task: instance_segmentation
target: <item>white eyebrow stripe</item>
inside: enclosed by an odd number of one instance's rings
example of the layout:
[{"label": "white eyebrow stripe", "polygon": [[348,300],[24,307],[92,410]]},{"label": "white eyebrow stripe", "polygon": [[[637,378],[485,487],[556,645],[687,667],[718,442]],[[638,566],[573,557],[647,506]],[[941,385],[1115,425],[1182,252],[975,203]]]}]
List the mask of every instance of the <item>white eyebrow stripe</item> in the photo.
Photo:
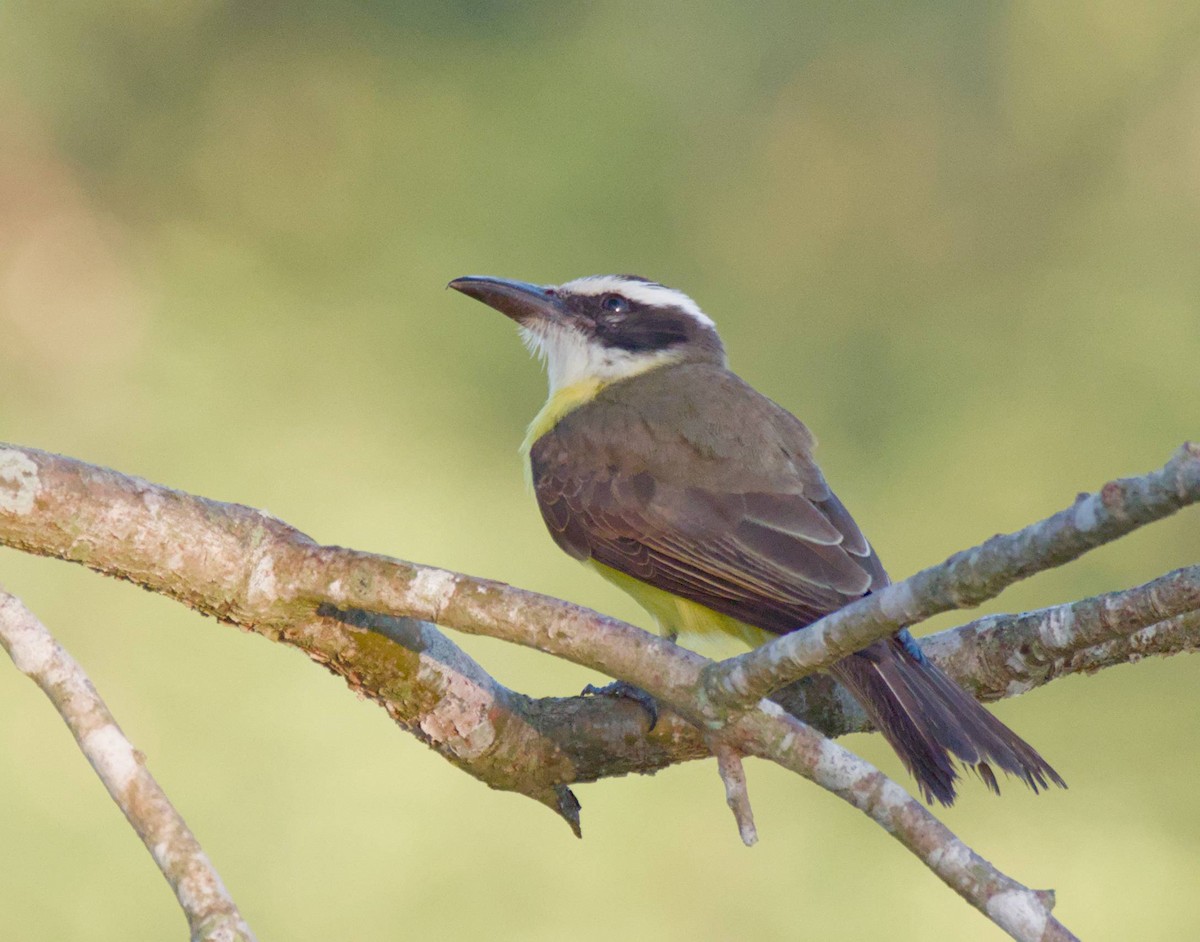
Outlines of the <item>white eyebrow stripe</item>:
[{"label": "white eyebrow stripe", "polygon": [[694,300],[682,292],[657,283],[632,280],[613,275],[598,275],[579,278],[559,286],[564,292],[590,296],[612,293],[619,294],[633,301],[655,307],[674,307],[680,309],[705,326],[715,328],[714,322],[705,314]]}]

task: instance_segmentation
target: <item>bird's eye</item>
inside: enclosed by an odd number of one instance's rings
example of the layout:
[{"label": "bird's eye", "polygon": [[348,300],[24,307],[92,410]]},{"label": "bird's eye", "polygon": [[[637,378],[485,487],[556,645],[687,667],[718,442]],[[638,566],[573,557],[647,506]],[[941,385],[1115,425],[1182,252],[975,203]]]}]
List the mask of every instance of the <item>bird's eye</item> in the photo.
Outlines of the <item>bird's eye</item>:
[{"label": "bird's eye", "polygon": [[628,303],[625,299],[618,295],[609,294],[605,296],[601,303],[605,311],[612,313],[621,314],[627,312],[628,308]]}]

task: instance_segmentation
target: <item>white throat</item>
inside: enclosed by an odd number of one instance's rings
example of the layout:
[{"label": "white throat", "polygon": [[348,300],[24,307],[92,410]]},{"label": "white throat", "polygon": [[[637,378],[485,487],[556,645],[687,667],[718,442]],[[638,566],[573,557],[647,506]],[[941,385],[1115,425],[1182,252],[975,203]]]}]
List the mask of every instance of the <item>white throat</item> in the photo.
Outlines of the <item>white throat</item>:
[{"label": "white throat", "polygon": [[546,364],[550,396],[554,397],[559,391],[581,384],[593,384],[598,387],[645,372],[660,365],[680,359],[680,351],[674,350],[635,353],[594,342],[570,327],[546,324],[535,328],[521,327],[520,332],[525,345]]}]

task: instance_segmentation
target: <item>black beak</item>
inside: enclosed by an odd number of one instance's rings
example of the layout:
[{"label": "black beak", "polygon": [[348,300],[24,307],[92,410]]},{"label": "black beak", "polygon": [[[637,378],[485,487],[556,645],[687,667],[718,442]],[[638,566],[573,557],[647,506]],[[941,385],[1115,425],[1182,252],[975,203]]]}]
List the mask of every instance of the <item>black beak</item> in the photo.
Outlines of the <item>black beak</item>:
[{"label": "black beak", "polygon": [[525,282],[487,276],[464,276],[449,282],[448,286],[490,306],[520,324],[525,324],[533,321],[550,319],[558,315],[561,302],[552,289]]}]

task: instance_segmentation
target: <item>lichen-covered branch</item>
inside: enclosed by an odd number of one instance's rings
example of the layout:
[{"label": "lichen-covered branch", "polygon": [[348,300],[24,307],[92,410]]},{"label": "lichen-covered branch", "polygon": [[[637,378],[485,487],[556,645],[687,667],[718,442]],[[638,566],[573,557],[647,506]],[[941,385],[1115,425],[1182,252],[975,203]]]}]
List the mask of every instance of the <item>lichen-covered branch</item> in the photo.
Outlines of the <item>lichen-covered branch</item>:
[{"label": "lichen-covered branch", "polygon": [[[317,616],[317,602],[296,600],[295,572],[321,575],[320,557],[350,561],[369,557],[346,550],[316,547],[307,536],[276,519],[248,507],[205,500],[112,471],[36,450],[0,446],[0,544],[80,563],[180,601],[194,609],[297,648],[385,708],[395,721],[462,769],[495,788],[520,792],[556,810],[578,831],[578,806],[568,789],[569,783],[646,770],[709,754],[699,735],[677,718],[659,724],[653,733],[627,746],[631,725],[642,721],[636,707],[603,699],[533,700],[502,687],[435,627],[407,618],[378,623],[374,632],[356,630],[335,619]],[[428,587],[441,573],[378,557],[375,574],[347,575],[348,582],[376,579],[383,584],[417,580]]]},{"label": "lichen-covered branch", "polygon": [[[306,623],[304,634],[285,629],[278,640],[298,646],[310,656],[345,678],[353,689],[383,706],[395,721],[458,766],[494,788],[522,793],[554,809],[580,834],[579,806],[569,785],[634,772],[653,772],[677,762],[706,757],[710,754],[698,730],[675,715],[665,714],[651,732],[642,709],[633,702],[610,698],[532,698],[505,688],[432,624],[409,618],[399,618],[359,611],[342,612],[323,605],[323,617]],[[343,624],[369,629],[370,633],[348,632]]]},{"label": "lichen-covered branch", "polygon": [[1070,561],[1089,551],[1200,500],[1200,445],[1187,443],[1159,470],[1140,477],[1111,481],[1095,494],[1081,494],[1072,506],[1013,534],[1001,534],[839,610],[813,624],[711,668],[704,679],[709,696],[718,708],[733,709],[751,704],[791,682],[825,668],[845,656],[904,627],[949,610],[970,607],[992,598],[1016,581]]},{"label": "lichen-covered branch", "polygon": [[55,706],[93,768],[143,842],[173,890],[188,920],[192,942],[254,942],[254,937],[201,846],[147,768],[144,757],[125,736],[81,667],[59,644],[29,609],[0,586],[0,641],[16,667],[38,685]]}]

